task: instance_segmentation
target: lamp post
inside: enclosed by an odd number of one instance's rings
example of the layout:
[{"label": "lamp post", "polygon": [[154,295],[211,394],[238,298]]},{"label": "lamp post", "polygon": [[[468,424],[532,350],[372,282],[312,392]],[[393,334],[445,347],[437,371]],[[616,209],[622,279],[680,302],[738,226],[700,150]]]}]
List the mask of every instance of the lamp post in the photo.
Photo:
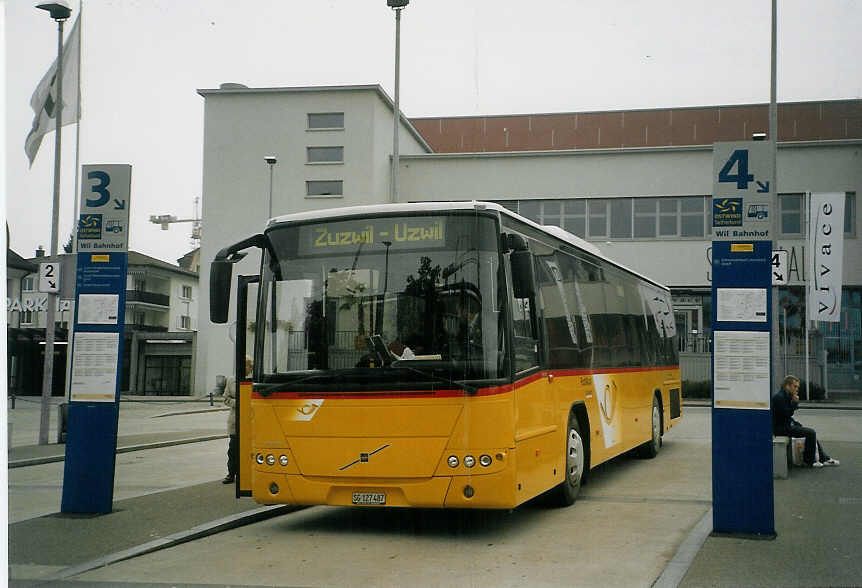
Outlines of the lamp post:
[{"label": "lamp post", "polygon": [[393,141],[392,178],[390,196],[390,202],[398,202],[399,146],[400,110],[400,27],[401,11],[409,4],[409,0],[387,0],[387,5],[395,11],[396,32],[395,39],[395,68],[394,91]]},{"label": "lamp post", "polygon": [[[58,237],[61,159],[61,140],[63,97],[62,83],[63,79],[63,35],[64,23],[71,15],[71,10],[65,0],[37,4],[36,8],[48,11],[51,18],[57,22],[58,28],[55,109],[55,152],[50,255],[56,258],[58,249]],[[50,419],[50,402],[53,386],[55,326],[55,317],[57,293],[48,293],[47,298],[44,363],[39,436],[39,445],[47,445]]]},{"label": "lamp post", "polygon": [[277,162],[277,158],[274,155],[264,156],[264,160],[269,166],[269,188],[268,211],[268,215],[267,219],[272,218],[273,189],[273,175],[274,167]]}]

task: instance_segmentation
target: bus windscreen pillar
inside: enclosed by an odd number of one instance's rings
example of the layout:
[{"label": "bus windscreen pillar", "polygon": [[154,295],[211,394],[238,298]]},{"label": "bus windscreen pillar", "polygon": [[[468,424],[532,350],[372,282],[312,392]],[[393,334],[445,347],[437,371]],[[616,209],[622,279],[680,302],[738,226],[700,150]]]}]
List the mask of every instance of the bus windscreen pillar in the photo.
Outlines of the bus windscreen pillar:
[{"label": "bus windscreen pillar", "polygon": [[77,258],[75,305],[65,462],[61,510],[65,513],[109,513],[112,509],[120,391],[127,277],[131,166],[125,164],[83,165],[76,252]]},{"label": "bus windscreen pillar", "polygon": [[713,336],[712,379],[712,431],[713,533],[763,538],[775,538],[771,417],[770,404],[772,389],[771,300],[772,224],[775,213],[773,143],[752,141],[713,144],[712,253],[712,314]]}]

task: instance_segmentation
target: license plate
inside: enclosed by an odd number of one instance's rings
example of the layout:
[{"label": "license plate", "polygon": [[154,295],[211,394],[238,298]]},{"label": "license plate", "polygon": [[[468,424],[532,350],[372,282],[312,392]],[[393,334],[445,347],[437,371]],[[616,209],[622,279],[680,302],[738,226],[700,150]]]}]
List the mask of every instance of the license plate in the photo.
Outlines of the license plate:
[{"label": "license plate", "polygon": [[374,493],[354,492],[352,496],[352,501],[354,505],[382,505],[386,504],[385,493]]}]

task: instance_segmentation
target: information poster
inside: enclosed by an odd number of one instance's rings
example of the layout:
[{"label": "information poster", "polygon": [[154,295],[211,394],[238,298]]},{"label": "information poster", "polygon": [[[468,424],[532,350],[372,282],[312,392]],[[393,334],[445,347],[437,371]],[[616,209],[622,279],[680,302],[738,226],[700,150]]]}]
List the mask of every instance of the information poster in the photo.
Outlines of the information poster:
[{"label": "information poster", "polygon": [[78,305],[78,324],[109,325],[117,325],[118,321],[119,299],[119,295],[115,294],[80,294]]},{"label": "information poster", "polygon": [[765,331],[713,331],[714,352],[714,407],[719,408],[770,410],[770,333]]},{"label": "information poster", "polygon": [[720,322],[744,322],[765,323],[767,319],[767,290],[763,288],[717,288],[716,320]]},{"label": "information poster", "polygon": [[71,374],[70,401],[103,402],[115,402],[116,380],[118,360],[119,333],[101,333],[79,332],[74,334],[74,353]]}]

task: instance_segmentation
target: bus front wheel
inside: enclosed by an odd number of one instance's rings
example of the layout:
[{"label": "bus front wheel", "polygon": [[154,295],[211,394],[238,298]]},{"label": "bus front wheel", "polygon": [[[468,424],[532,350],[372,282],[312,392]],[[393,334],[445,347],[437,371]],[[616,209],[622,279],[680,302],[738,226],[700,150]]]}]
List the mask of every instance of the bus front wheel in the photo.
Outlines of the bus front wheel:
[{"label": "bus front wheel", "polygon": [[555,503],[561,506],[569,506],[574,503],[579,493],[586,465],[584,444],[577,418],[574,413],[570,413],[567,425],[565,475],[563,482],[558,485],[555,491]]}]

